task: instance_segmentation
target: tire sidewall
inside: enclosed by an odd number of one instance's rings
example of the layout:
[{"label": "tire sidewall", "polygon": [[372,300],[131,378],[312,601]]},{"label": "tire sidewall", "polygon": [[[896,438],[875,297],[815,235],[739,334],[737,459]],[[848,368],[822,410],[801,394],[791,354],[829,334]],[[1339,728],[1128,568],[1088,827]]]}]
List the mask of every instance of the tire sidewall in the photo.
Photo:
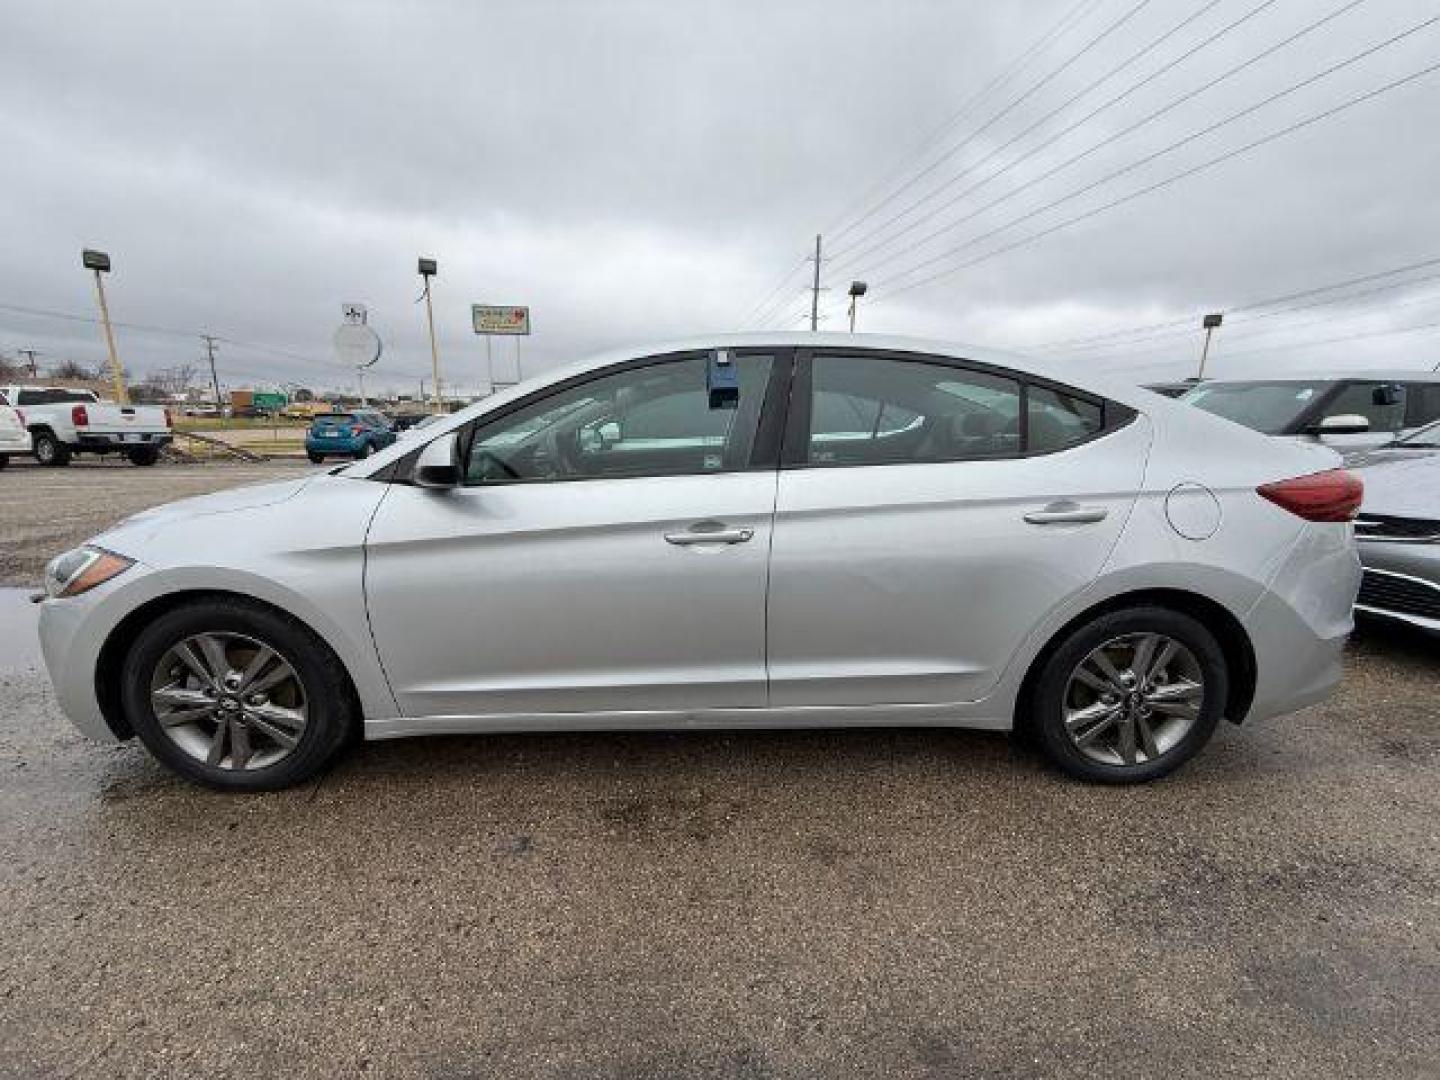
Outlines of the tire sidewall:
[{"label": "tire sidewall", "polygon": [[61,464],[63,459],[63,453],[59,440],[52,434],[45,431],[35,435],[32,450],[37,461],[43,466],[53,466]]},{"label": "tire sidewall", "polygon": [[[1047,660],[1036,684],[1028,732],[1049,760],[1069,775],[1088,781],[1114,784],[1137,783],[1160,778],[1181,767],[1210,740],[1222,716],[1228,696],[1229,677],[1223,653],[1213,634],[1195,618],[1170,609],[1155,607],[1138,607],[1108,613],[1072,631]],[[1154,761],[1130,767],[1108,766],[1086,757],[1071,741],[1064,726],[1064,698],[1070,677],[1078,664],[1094,649],[1115,637],[1152,631],[1173,638],[1191,651],[1200,667],[1206,688],[1199,716],[1181,741]]]},{"label": "tire sidewall", "polygon": [[[338,660],[318,637],[297,622],[271,609],[238,600],[218,599],[212,602],[197,602],[162,614],[138,634],[121,668],[121,697],[127,719],[138,737],[153,755],[184,777],[212,787],[230,790],[273,790],[301,782],[323,769],[346,743],[355,723],[349,686]],[[262,769],[238,772],[208,765],[190,756],[165,734],[156,718],[149,697],[152,674],[163,654],[181,639],[205,632],[245,634],[274,647],[295,669],[305,690],[308,722],[297,749],[277,763]]]}]

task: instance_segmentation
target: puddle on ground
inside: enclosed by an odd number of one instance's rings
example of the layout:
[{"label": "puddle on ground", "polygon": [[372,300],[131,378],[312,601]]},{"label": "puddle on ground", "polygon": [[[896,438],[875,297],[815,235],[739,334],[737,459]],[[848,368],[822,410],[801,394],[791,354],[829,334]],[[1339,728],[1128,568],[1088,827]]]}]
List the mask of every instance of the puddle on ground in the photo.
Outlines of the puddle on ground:
[{"label": "puddle on ground", "polygon": [[36,668],[42,663],[37,631],[39,606],[31,602],[30,597],[35,590],[31,588],[5,588],[0,588],[0,672],[13,672]]}]

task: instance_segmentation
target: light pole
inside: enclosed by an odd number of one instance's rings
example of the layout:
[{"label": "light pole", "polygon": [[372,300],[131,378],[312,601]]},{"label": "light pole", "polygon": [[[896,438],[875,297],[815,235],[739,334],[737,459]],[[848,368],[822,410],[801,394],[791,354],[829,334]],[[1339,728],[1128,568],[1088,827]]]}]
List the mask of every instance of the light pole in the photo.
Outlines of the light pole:
[{"label": "light pole", "polygon": [[1202,322],[1205,334],[1197,377],[1197,381],[1203,380],[1213,332],[1223,324],[1223,312],[1215,312],[1206,315]]},{"label": "light pole", "polygon": [[111,260],[107,253],[85,248],[82,252],[82,265],[94,272],[98,300],[107,347],[116,401],[121,404],[128,404],[129,400],[118,355],[104,291],[102,275],[111,271]]},{"label": "light pole", "polygon": [[856,280],[851,283],[848,293],[850,299],[849,308],[849,330],[852,335],[855,331],[856,311],[858,299],[867,293],[868,287],[867,282]]},{"label": "light pole", "polygon": [[432,355],[432,373],[434,388],[434,410],[437,414],[443,412],[443,403],[439,368],[438,351],[433,321],[433,313],[431,301],[431,279],[438,275],[438,264],[435,259],[422,257],[418,261],[418,272],[422,277],[424,284],[423,296],[425,301],[430,348]]}]

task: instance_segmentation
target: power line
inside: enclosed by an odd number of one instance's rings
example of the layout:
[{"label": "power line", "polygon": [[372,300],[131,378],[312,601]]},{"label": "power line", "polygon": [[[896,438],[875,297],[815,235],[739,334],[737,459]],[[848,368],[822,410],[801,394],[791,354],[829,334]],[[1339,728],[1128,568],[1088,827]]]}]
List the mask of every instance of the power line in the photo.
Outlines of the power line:
[{"label": "power line", "polygon": [[803,255],[800,260],[789,268],[776,284],[763,295],[762,299],[751,308],[748,315],[742,320],[743,324],[749,324],[759,319],[760,313],[770,307],[772,302],[796,271],[804,267],[808,259]]},{"label": "power line", "polygon": [[1111,34],[1149,5],[1154,0],[1138,0],[1135,4],[1088,41],[1079,49],[979,127],[921,171],[917,173],[840,232],[840,236],[876,213],[954,156],[1061,74]]},{"label": "power line", "polygon": [[[887,297],[911,290],[1019,248],[1195,175],[1311,126],[1424,77],[1440,68],[1440,64],[1434,64],[1383,85],[1376,89],[1346,100],[1339,105],[1310,116],[1218,156],[1207,160],[1168,177],[975,258],[928,276],[885,291],[882,295]],[[1091,184],[1054,202],[1013,220],[981,237],[910,268],[902,273],[908,274],[949,257],[983,239],[1045,212],[1096,186]],[[1174,147],[1149,156],[1140,163],[1151,160]],[[1201,136],[1203,132],[1182,140],[1187,143]],[[1133,164],[1121,172],[1131,171]],[[1257,106],[1245,111],[1253,112]]]},{"label": "power line", "polygon": [[1095,7],[1102,0],[1078,0],[1057,22],[999,74],[994,77],[968,99],[939,126],[927,135],[902,159],[902,163],[887,173],[849,206],[823,233],[832,233],[838,238],[849,232],[866,215],[862,215],[849,225],[844,224],[856,207],[865,205],[872,195],[884,189],[890,178],[900,172],[910,162],[920,157],[952,128],[968,116],[975,106],[993,91],[1024,69],[1031,59],[1068,29],[1070,23],[1088,12],[1081,10]]},{"label": "power line", "polygon": [[1246,356],[1261,353],[1309,348],[1317,346],[1407,334],[1427,330],[1440,329],[1440,320],[1409,327],[1368,332],[1316,340],[1257,347],[1233,351],[1227,351],[1222,355],[1226,360],[1239,356]]},{"label": "power line", "polygon": [[[1282,295],[1223,308],[1228,314],[1254,311],[1311,297],[1345,288],[1440,265],[1440,255],[1394,268]],[[1032,351],[1076,347],[1117,337],[1180,326],[1193,326],[1194,315],[1171,320],[1117,329],[1084,336],[1038,343],[1027,347]],[[1406,282],[1386,287],[1391,288],[1410,283]]]},{"label": "power line", "polygon": [[[921,215],[896,233],[859,251],[851,258],[860,259],[881,249],[963,201],[972,194],[1050,148],[1103,113],[1174,70],[1210,46],[1272,6],[1277,0],[1263,0],[1247,12],[1210,34],[1173,61],[1109,98],[1070,124],[1056,132],[1045,142],[1016,157],[997,170],[969,185],[941,204]],[[1113,143],[1249,67],[1341,14],[1364,0],[1354,0],[1339,11],[1304,28],[1296,34],[1188,93],[1164,108],[1095,144],[1088,149],[987,205],[978,214],[1041,182],[1091,153]],[[973,214],[933,231],[911,246],[911,251],[975,215]],[[966,170],[932,191],[926,199],[911,205],[913,210],[974,170]],[[1058,113],[1072,103],[1072,99],[1062,104]],[[1033,125],[1010,143],[1034,129]]]},{"label": "power line", "polygon": [[[1440,280],[1440,274],[1432,274],[1418,278],[1376,287],[1351,294],[1299,304],[1232,318],[1235,313],[1244,309],[1226,310],[1227,328],[1233,323],[1247,327],[1261,321],[1314,308],[1350,304],[1362,298]],[[1104,350],[1109,351],[1153,347],[1155,342],[1184,337],[1192,334],[1196,319],[1192,317],[1171,328],[1122,340],[1080,346],[1064,351],[1067,356]],[[1283,333],[1319,324],[1356,318],[1373,317],[1374,313],[1366,310],[1381,301],[1372,300],[1368,303],[1359,305],[1360,310],[1338,311],[1291,326],[1282,326],[1272,330],[1262,330],[1250,336],[1265,336],[1275,333]],[[1427,294],[1391,304],[1391,310],[1440,299],[1440,294]],[[1227,333],[1227,339],[1234,335]]]},{"label": "power line", "polygon": [[[336,369],[337,364],[328,363],[283,347],[211,334],[213,339],[237,348],[242,348],[279,357],[327,370]],[[99,325],[99,320],[92,315],[83,315],[68,311],[58,311],[21,304],[9,304],[0,301],[0,311],[10,311],[38,318],[51,318],[69,323],[85,323],[91,325]],[[111,319],[112,326],[139,334],[158,334],[158,336],[187,338],[206,337],[202,330],[188,330],[147,323],[122,323]]]},{"label": "power line", "polygon": [[[866,242],[922,206],[979,168],[994,160],[1027,135],[1048,123],[1085,96],[1117,75],[1144,56],[1148,55],[1191,24],[1225,1],[1223,0],[1207,0],[1191,13],[1164,33],[1130,55],[1094,81],[1075,92],[1028,127],[1018,132],[975,161],[924,194],[872,228],[840,249],[835,255],[835,259],[845,259],[858,249],[863,248]],[[1154,79],[1174,68],[1176,64],[1186,58],[1181,58],[1152,73],[1148,79]],[[1110,99],[1110,105],[1119,100],[1121,96],[1131,95],[1140,84],[1137,84],[1121,95]],[[1265,0],[1251,14],[1274,4],[1277,0]],[[917,222],[901,230],[897,235],[902,236],[917,226]],[[928,213],[919,220],[926,220],[933,216]],[[1061,135],[1055,135],[1050,139],[1051,143]],[[988,178],[993,180],[997,173]],[[1038,153],[1039,148],[1030,153]],[[1237,23],[1231,23],[1230,29]],[[1092,112],[1092,118],[1097,112]]]},{"label": "power line", "polygon": [[[883,258],[869,268],[871,272],[967,222],[1003,204],[1107,146],[1143,127],[1360,5],[1367,0],[1349,0],[1342,6],[1193,90],[1182,95],[1123,129],[1101,140],[1018,186],[931,232],[906,247]],[[1030,213],[973,238],[930,261],[934,262],[979,243],[1019,223],[1073,199],[1211,134],[1348,67],[1440,20],[1436,17],[1416,25],[1388,40],[1371,47],[1222,119],[1107,174]]]}]

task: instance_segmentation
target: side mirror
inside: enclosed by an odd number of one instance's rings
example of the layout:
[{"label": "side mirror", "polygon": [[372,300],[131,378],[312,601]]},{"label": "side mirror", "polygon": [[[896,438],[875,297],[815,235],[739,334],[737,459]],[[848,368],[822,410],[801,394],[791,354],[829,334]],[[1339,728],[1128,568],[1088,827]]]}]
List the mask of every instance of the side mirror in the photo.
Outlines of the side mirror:
[{"label": "side mirror", "polygon": [[451,489],[459,486],[461,481],[461,470],[458,458],[459,439],[453,431],[430,441],[419,454],[414,471],[414,481],[417,486],[433,489]]},{"label": "side mirror", "polygon": [[1331,435],[1364,434],[1370,430],[1370,424],[1368,418],[1359,414],[1340,414],[1325,417],[1311,429],[1313,433],[1320,436]]}]

